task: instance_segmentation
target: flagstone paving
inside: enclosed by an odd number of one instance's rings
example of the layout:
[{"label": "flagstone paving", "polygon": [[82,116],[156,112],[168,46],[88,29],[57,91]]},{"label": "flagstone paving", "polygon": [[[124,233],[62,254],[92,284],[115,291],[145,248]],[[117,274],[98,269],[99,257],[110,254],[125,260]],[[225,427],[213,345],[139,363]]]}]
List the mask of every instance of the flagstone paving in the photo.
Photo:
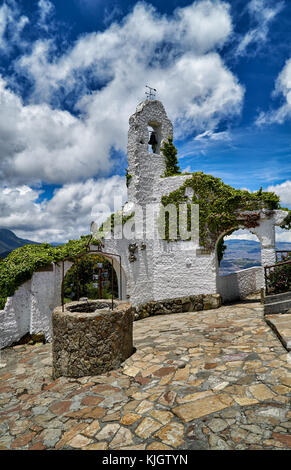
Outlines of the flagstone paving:
[{"label": "flagstone paving", "polygon": [[136,351],[119,369],[103,375],[78,379],[64,378],[52,379],[51,344],[21,345],[5,349],[0,357],[0,449],[90,449],[94,450],[109,449],[169,450],[174,449],[291,449],[291,357],[264,319],[262,305],[255,299],[213,310],[151,317],[134,323],[134,343]]}]

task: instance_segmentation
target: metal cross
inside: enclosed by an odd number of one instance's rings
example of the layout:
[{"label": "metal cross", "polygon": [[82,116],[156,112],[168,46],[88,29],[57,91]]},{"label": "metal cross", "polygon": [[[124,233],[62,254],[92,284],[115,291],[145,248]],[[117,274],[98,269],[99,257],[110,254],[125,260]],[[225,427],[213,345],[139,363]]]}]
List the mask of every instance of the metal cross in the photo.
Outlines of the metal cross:
[{"label": "metal cross", "polygon": [[148,91],[145,92],[145,94],[147,97],[147,99],[152,100],[155,98],[155,94],[157,91],[156,89],[151,87],[147,85],[146,86],[147,89],[148,87]]}]

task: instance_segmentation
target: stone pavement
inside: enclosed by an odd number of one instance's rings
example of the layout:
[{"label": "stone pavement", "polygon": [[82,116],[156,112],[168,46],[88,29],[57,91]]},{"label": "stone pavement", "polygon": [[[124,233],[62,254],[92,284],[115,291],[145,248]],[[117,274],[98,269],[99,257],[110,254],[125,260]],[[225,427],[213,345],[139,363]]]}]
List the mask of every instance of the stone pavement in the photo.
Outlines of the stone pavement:
[{"label": "stone pavement", "polygon": [[263,309],[258,300],[253,299],[214,310],[150,317],[134,323],[134,344],[137,350],[119,369],[103,375],[78,379],[62,378],[53,381],[51,375],[51,344],[21,345],[2,351],[0,359],[0,449],[137,449],[160,450],[177,449],[291,449],[291,363],[290,356],[263,317]]}]

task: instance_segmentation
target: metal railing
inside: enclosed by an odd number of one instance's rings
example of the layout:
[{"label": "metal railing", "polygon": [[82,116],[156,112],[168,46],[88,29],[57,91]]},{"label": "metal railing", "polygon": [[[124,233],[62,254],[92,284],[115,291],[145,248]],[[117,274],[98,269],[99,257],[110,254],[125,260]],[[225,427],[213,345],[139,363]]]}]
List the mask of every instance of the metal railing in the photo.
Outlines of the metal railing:
[{"label": "metal railing", "polygon": [[266,266],[264,267],[265,287],[265,293],[266,295],[282,293],[287,292],[291,290],[291,258],[287,261],[283,261],[275,263],[277,264]]}]

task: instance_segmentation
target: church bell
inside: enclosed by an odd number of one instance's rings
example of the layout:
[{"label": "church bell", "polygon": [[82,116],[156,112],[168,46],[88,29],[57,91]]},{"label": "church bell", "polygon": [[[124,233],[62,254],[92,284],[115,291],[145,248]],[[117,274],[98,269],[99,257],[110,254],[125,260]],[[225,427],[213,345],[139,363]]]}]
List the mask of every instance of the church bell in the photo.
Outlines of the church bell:
[{"label": "church bell", "polygon": [[156,133],[153,131],[152,131],[150,136],[150,140],[149,140],[148,144],[152,146],[156,146],[158,142],[157,143]]}]

